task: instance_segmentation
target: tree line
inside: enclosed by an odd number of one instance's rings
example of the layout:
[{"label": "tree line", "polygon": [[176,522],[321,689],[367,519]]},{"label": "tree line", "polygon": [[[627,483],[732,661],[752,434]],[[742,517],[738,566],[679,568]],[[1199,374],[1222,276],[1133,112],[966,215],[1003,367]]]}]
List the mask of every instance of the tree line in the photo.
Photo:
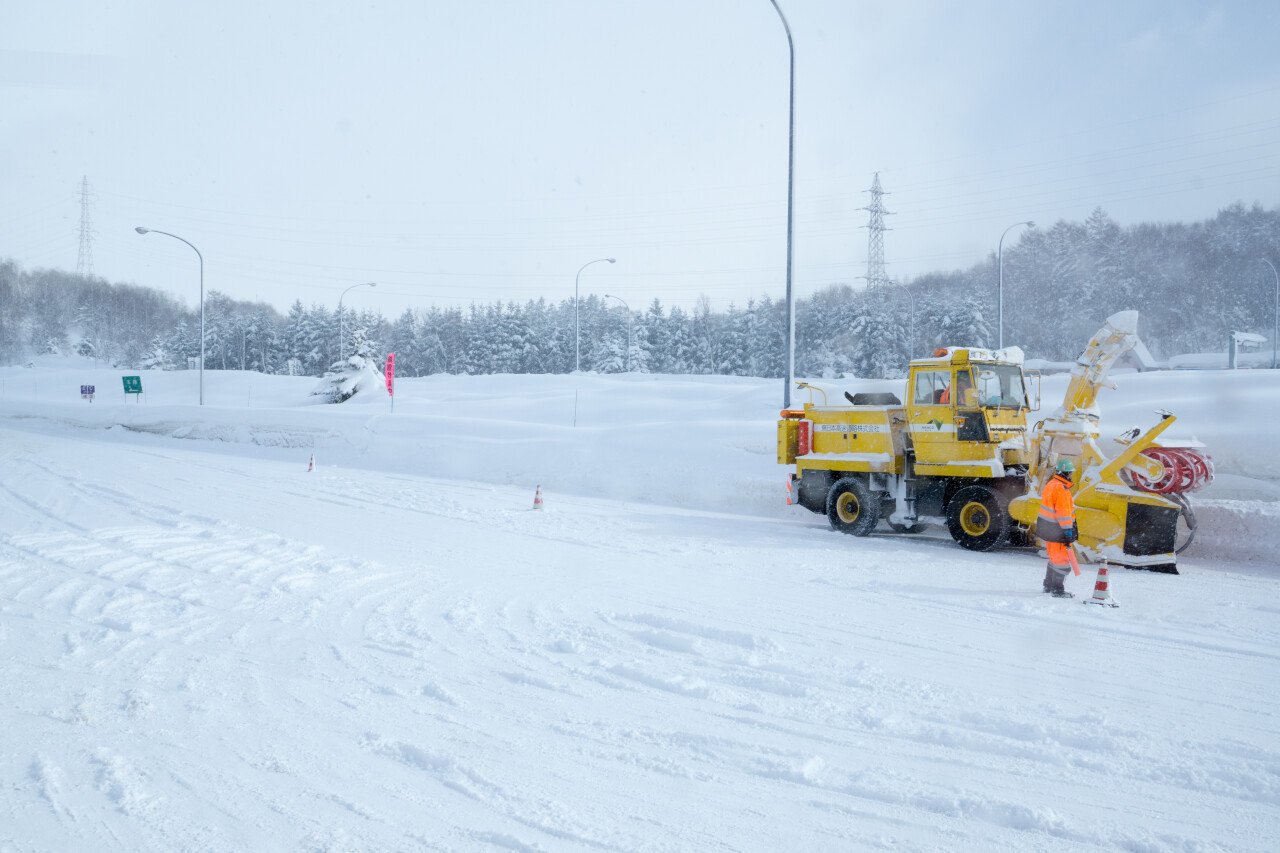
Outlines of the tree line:
[{"label": "tree line", "polygon": [[[567,373],[576,365],[588,371],[719,374],[781,377],[785,370],[785,304],[767,295],[716,312],[705,296],[691,310],[663,306],[657,298],[641,311],[629,312],[593,294],[578,302],[579,352],[575,353],[574,300],[474,303],[464,307],[409,309],[393,320],[373,312],[294,303],[284,316],[268,304],[239,301],[213,290],[206,296],[206,368],[322,376],[357,339],[378,352],[397,352],[397,374]],[[1004,252],[1004,342],[1021,346],[1029,356],[1059,361],[1074,358],[1106,316],[1124,308],[1140,311],[1139,333],[1156,356],[1222,349],[1231,330],[1271,333],[1276,285],[1262,257],[1280,266],[1280,210],[1235,204],[1203,222],[1120,226],[1099,208],[1084,222],[1059,221],[1047,229],[1025,230]],[[835,282],[796,302],[796,372],[802,376],[901,376],[907,361],[943,345],[996,345],[998,261],[994,254],[966,270],[931,273],[874,290]],[[0,261],[0,364],[19,363],[37,353],[78,353],[121,368],[186,369],[199,355],[199,314],[162,291],[49,269],[24,270],[12,261]]]}]

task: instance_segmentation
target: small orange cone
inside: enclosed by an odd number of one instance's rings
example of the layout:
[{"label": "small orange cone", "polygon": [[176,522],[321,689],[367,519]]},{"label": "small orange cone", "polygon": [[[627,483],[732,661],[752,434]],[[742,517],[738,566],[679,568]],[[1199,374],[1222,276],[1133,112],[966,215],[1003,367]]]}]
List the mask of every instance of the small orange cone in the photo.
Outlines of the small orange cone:
[{"label": "small orange cone", "polygon": [[540,486],[539,484],[536,488],[532,509],[535,510],[543,510],[543,500]]},{"label": "small orange cone", "polygon": [[789,475],[787,479],[786,489],[787,493],[786,502],[787,506],[793,505],[793,496],[792,477]]},{"label": "small orange cone", "polygon": [[310,458],[307,470],[309,472],[315,471],[315,461],[313,453]]},{"label": "small orange cone", "polygon": [[1111,597],[1109,590],[1109,569],[1105,560],[1099,567],[1093,595],[1090,599],[1086,599],[1083,603],[1090,603],[1115,607],[1119,606]]}]

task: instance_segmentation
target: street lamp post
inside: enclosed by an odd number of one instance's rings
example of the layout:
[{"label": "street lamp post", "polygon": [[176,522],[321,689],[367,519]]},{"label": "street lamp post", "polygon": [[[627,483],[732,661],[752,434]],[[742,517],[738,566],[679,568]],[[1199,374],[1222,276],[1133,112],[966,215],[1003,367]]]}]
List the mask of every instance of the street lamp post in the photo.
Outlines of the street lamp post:
[{"label": "street lamp post", "polygon": [[183,238],[168,232],[137,226],[134,231],[143,236],[149,233],[155,233],[169,236],[186,244],[196,253],[199,260],[200,280],[200,351],[199,374],[199,405],[204,406],[204,381],[203,377],[205,358],[205,306],[203,280],[203,257],[197,248],[191,243]]},{"label": "street lamp post", "polygon": [[596,259],[588,262],[579,269],[575,277],[575,292],[574,309],[575,331],[575,372],[580,371],[579,308],[579,283],[581,272],[591,265],[600,262],[607,262],[611,264],[617,262],[614,257]]},{"label": "street lamp post", "polygon": [[1275,288],[1275,303],[1273,309],[1273,352],[1272,369],[1277,369],[1277,339],[1280,339],[1280,275],[1272,262],[1264,258],[1260,260],[1268,266],[1271,270],[1276,283]]},{"label": "street lamp post", "polygon": [[625,370],[629,373],[629,365],[630,353],[633,345],[632,340],[632,322],[633,318],[627,303],[619,297],[605,293],[605,299],[611,298],[620,302],[626,312],[627,318],[627,349],[625,357]]},{"label": "street lamp post", "polygon": [[786,374],[784,378],[784,394],[783,409],[790,408],[791,392],[795,366],[795,319],[793,289],[793,238],[795,99],[795,54],[793,38],[786,18],[776,0],[770,0],[783,24],[789,47],[789,106],[788,171],[787,235],[786,297],[785,323],[786,327]]},{"label": "street lamp post", "polygon": [[1001,236],[998,247],[999,284],[998,289],[998,349],[1003,349],[1003,273],[1002,250],[1003,239],[1009,231],[1016,227],[1023,226],[1034,228],[1035,223],[1031,221],[1022,221],[1014,224],[1005,229]]},{"label": "street lamp post", "polygon": [[376,282],[367,282],[350,286],[343,291],[338,301],[338,317],[339,321],[337,357],[338,362],[343,361],[343,347],[344,333],[342,311],[342,300],[346,293],[355,288],[365,286],[376,287]]}]

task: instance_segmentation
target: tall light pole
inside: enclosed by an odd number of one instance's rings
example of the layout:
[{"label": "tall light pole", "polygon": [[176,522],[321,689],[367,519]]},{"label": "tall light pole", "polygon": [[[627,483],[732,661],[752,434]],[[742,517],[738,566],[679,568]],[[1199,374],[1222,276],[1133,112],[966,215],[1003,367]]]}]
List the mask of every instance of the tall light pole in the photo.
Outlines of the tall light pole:
[{"label": "tall light pole", "polygon": [[999,274],[998,297],[998,349],[1003,349],[1003,273],[1002,250],[1003,239],[1009,231],[1022,225],[1033,229],[1036,224],[1032,221],[1022,221],[1014,224],[1005,229],[1001,236],[998,247],[998,260]]},{"label": "tall light pole", "polygon": [[579,313],[579,281],[581,272],[591,265],[600,262],[607,262],[611,264],[617,262],[614,257],[596,259],[588,262],[579,269],[575,277],[575,293],[574,308],[575,330],[575,373],[580,370]]},{"label": "tall light pole", "polygon": [[786,328],[786,374],[784,378],[784,395],[783,408],[790,408],[791,388],[794,376],[795,358],[795,323],[792,279],[793,255],[794,159],[795,115],[795,54],[793,38],[786,18],[776,0],[770,0],[783,24],[789,46],[789,106],[788,169],[787,237],[786,296],[785,324]]},{"label": "tall light pole", "polygon": [[204,406],[204,384],[203,375],[205,359],[205,308],[203,278],[203,256],[195,246],[183,238],[168,232],[137,226],[134,231],[143,236],[149,233],[155,233],[169,236],[186,244],[196,253],[199,260],[200,280],[200,351],[199,374],[199,405]]},{"label": "tall light pole", "polygon": [[1280,339],[1280,274],[1278,274],[1276,268],[1272,262],[1264,258],[1261,261],[1266,264],[1271,270],[1276,283],[1275,288],[1275,303],[1273,309],[1273,352],[1272,369],[1277,369],[1277,339]]},{"label": "tall light pole", "polygon": [[630,354],[632,347],[632,322],[633,318],[627,303],[619,297],[605,293],[605,299],[615,299],[621,303],[627,315],[627,349],[625,359],[625,370],[629,373],[629,364]]},{"label": "tall light pole", "polygon": [[338,339],[338,362],[343,361],[343,344],[344,334],[342,312],[342,302],[344,295],[352,289],[365,286],[376,287],[376,282],[367,282],[350,286],[343,291],[338,301],[338,310],[337,308],[339,322]]}]

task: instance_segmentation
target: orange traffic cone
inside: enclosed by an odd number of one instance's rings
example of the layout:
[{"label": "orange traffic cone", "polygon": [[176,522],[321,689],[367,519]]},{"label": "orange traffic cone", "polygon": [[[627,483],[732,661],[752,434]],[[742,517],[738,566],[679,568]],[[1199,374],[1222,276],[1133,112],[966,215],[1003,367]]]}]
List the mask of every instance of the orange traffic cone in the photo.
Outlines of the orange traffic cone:
[{"label": "orange traffic cone", "polygon": [[789,506],[793,505],[793,496],[792,477],[788,475],[786,487],[787,494],[786,503]]},{"label": "orange traffic cone", "polygon": [[1099,566],[1093,594],[1090,599],[1086,599],[1083,603],[1091,603],[1113,607],[1118,607],[1117,603],[1112,599],[1109,590],[1109,569],[1105,561]]},{"label": "orange traffic cone", "polygon": [[310,458],[307,470],[309,472],[315,471],[315,461],[313,453]]},{"label": "orange traffic cone", "polygon": [[540,486],[539,484],[536,488],[532,509],[535,510],[543,510],[543,500]]}]

